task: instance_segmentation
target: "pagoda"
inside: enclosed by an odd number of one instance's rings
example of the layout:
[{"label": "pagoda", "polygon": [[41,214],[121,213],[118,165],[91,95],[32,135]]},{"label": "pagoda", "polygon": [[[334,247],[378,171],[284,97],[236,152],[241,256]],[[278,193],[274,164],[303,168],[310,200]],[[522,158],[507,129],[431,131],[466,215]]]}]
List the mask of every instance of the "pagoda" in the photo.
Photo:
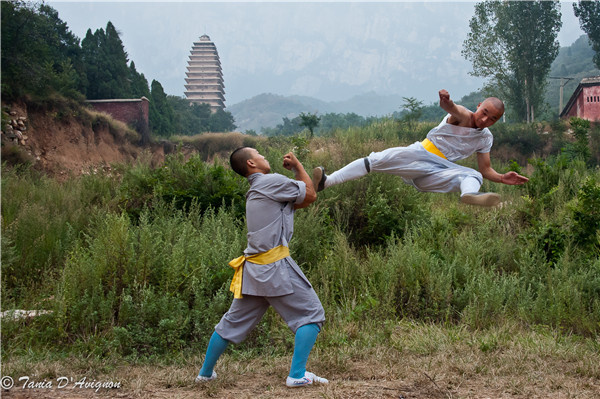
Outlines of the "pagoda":
[{"label": "pagoda", "polygon": [[215,45],[210,39],[209,35],[202,35],[198,41],[194,42],[191,51],[189,58],[186,76],[185,95],[190,102],[200,104],[204,103],[209,104],[213,113],[225,107],[224,88],[224,82],[218,53]]}]

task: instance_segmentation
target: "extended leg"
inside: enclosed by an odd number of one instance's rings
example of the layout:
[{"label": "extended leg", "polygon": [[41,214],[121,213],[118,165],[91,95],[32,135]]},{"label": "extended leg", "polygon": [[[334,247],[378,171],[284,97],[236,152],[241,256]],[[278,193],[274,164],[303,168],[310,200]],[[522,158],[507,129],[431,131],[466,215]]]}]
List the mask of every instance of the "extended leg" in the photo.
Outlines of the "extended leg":
[{"label": "extended leg", "polygon": [[500,201],[500,196],[495,193],[480,193],[479,189],[481,186],[480,182],[475,178],[470,176],[463,179],[460,185],[461,193],[460,201],[464,203],[473,205],[488,206],[493,206],[497,205]]},{"label": "extended leg", "polygon": [[350,163],[337,171],[334,172],[330,175],[325,175],[322,168],[316,168],[313,172],[313,183],[318,191],[321,191],[322,189],[348,181],[357,179],[364,176],[370,172],[370,164],[368,158],[360,158]]}]

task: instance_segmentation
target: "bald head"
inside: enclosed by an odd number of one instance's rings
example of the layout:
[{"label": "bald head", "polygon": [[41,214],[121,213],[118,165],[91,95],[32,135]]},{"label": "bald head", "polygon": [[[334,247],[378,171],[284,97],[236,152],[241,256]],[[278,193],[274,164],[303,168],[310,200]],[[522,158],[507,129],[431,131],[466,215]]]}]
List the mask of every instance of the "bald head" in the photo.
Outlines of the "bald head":
[{"label": "bald head", "polygon": [[233,151],[230,157],[230,164],[233,170],[240,175],[244,177],[248,176],[249,171],[248,168],[247,161],[252,158],[253,154],[250,147],[241,147]]},{"label": "bald head", "polygon": [[500,112],[500,116],[504,114],[504,103],[499,99],[495,97],[489,97],[484,100],[485,104],[486,102],[490,104]]}]

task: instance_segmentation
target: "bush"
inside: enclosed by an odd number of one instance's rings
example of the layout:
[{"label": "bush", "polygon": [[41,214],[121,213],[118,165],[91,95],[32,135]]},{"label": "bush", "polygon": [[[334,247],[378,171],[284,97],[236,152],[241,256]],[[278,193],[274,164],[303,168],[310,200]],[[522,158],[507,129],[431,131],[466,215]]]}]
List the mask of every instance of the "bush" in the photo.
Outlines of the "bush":
[{"label": "bush", "polygon": [[125,171],[120,189],[120,201],[131,217],[138,218],[145,207],[153,207],[156,201],[163,201],[174,204],[177,209],[190,209],[193,202],[203,211],[210,208],[218,209],[222,206],[232,206],[237,216],[242,217],[245,211],[245,194],[247,190],[247,182],[233,171],[225,167],[217,160],[211,165],[204,163],[198,155],[194,155],[186,161],[181,154],[167,156],[162,167],[153,169],[147,162],[139,162],[136,166]]}]

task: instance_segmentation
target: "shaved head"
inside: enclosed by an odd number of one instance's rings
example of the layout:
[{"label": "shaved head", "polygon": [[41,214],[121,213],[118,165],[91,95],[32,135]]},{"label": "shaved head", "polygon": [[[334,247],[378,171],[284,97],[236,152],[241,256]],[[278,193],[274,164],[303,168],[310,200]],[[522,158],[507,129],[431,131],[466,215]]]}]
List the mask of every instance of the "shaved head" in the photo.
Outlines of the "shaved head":
[{"label": "shaved head", "polygon": [[241,147],[233,151],[230,157],[230,164],[233,170],[241,176],[245,177],[249,174],[248,168],[247,161],[252,158],[252,154],[251,147]]},{"label": "shaved head", "polygon": [[504,114],[504,109],[505,111],[504,104],[500,99],[499,99],[495,97],[489,97],[484,100],[484,103],[487,102],[489,103],[500,112],[500,115]]}]

